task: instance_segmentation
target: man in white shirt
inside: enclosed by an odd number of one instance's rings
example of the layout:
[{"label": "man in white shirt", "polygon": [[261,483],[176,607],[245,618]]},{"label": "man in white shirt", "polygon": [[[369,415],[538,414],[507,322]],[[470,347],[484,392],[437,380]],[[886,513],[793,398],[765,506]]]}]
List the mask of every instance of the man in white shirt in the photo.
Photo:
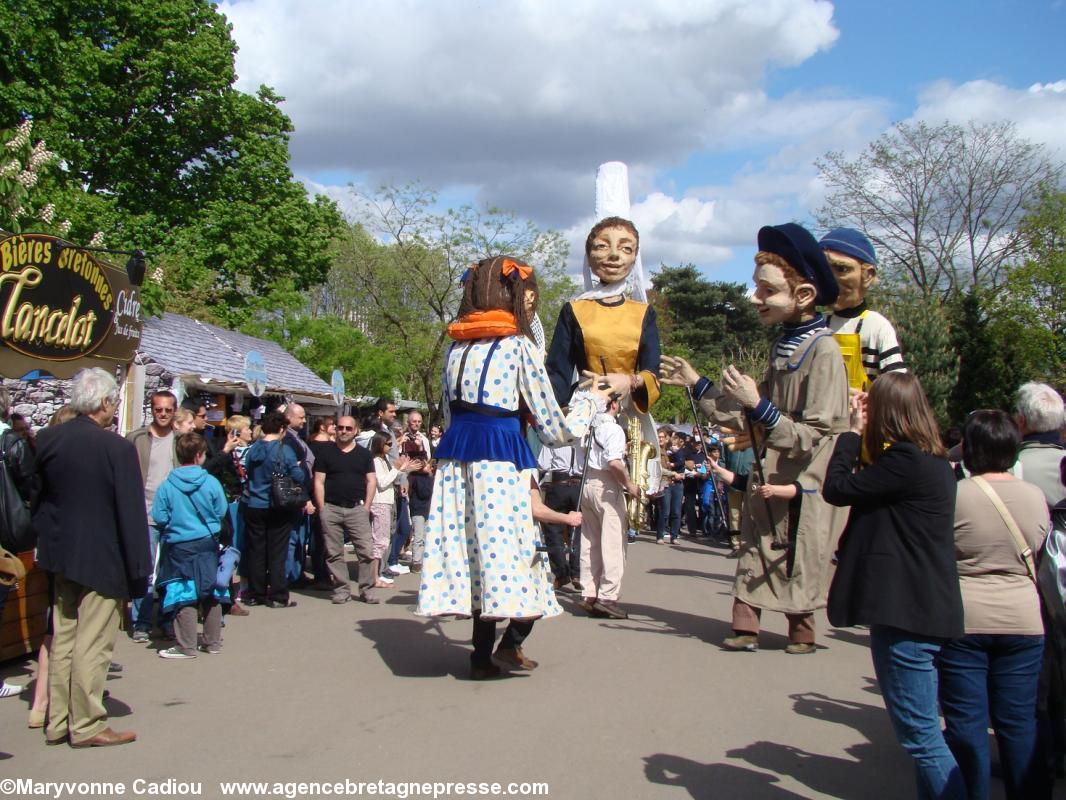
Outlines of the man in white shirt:
[{"label": "man in white shirt", "polygon": [[583,589],[582,607],[592,616],[626,619],[629,615],[617,605],[624,571],[627,529],[625,492],[635,496],[639,490],[627,473],[625,462],[625,432],[617,421],[619,401],[611,400],[605,411],[594,418],[587,457],[588,461],[586,484],[581,500],[583,520],[581,539],[580,579]]}]

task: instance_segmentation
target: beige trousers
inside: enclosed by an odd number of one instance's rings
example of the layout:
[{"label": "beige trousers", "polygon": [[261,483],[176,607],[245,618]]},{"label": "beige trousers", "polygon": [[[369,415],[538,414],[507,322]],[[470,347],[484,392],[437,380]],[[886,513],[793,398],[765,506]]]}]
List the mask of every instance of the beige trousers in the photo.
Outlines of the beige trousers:
[{"label": "beige trousers", "polygon": [[54,631],[49,673],[49,705],[46,738],[57,741],[69,733],[70,742],[77,743],[93,737],[107,726],[107,713],[103,704],[103,692],[119,626],[121,603],[119,599],[106,597],[56,574],[53,613]]},{"label": "beige trousers", "polygon": [[585,597],[615,601],[619,598],[624,570],[627,538],[626,507],[623,488],[608,471],[589,469],[581,504],[583,519],[581,528],[580,577]]}]

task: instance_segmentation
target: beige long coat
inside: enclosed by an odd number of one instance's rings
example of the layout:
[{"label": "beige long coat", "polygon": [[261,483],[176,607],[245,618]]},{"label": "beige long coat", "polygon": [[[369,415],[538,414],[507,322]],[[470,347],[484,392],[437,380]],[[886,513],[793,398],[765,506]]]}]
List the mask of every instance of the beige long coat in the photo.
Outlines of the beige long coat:
[{"label": "beige long coat", "polygon": [[[741,526],[741,548],[734,588],[736,598],[755,607],[789,613],[805,613],[824,607],[832,571],[831,558],[847,518],[847,509],[832,507],[822,499],[821,488],[838,433],[849,429],[848,384],[842,354],[829,332],[808,338],[788,359],[774,356],[760,386],[760,395],[769,398],[782,413],[778,424],[768,432],[756,425],[756,435],[764,450],[762,461],[767,484],[800,484],[803,490],[794,500],[773,499],[766,501],[754,494],[758,478],[753,466],[744,502]],[[702,411],[717,423],[743,428],[743,418],[737,405],[723,397],[710,397],[712,388],[701,401]],[[788,549],[774,549],[775,540],[780,546],[788,541],[790,526],[795,526],[795,552],[791,579],[787,575]]]}]

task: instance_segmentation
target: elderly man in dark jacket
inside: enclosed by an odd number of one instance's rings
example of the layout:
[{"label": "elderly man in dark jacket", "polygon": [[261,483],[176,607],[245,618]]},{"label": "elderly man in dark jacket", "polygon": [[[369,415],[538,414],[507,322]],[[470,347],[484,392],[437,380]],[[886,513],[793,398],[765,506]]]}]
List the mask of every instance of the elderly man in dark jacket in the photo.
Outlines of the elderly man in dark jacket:
[{"label": "elderly man in dark jacket", "polygon": [[53,608],[54,632],[49,679],[49,714],[45,740],[50,746],[68,742],[73,748],[125,744],[137,738],[133,732],[114,732],[107,724],[107,714],[103,704],[103,689],[119,625],[123,600],[144,595],[152,566],[146,535],[147,520],[139,463],[134,445],[107,429],[118,406],[118,388],[114,378],[104,369],[84,369],[73,381],[70,406],[80,415],[65,425],[43,429],[38,439],[38,473],[41,479],[41,492],[33,520],[39,534],[38,563],[55,576],[55,596]]}]

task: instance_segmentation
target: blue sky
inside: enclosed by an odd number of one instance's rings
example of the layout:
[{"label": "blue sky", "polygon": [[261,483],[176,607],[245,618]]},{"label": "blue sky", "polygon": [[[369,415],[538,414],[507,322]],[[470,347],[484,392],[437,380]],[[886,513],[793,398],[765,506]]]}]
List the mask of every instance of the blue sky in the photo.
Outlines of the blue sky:
[{"label": "blue sky", "polygon": [[1066,158],[1066,2],[826,2],[822,0],[628,0],[573,2],[369,0],[241,0],[220,5],[233,24],[243,89],[267,82],[283,95],[296,128],[292,143],[294,172],[310,186],[353,208],[346,186],[417,180],[439,190],[444,204],[489,203],[511,209],[539,225],[564,231],[573,246],[582,241],[592,220],[594,170],[604,160],[624,160],[630,165],[632,216],[641,230],[644,264],[693,262],[712,278],[747,282],[756,231],[760,225],[811,217],[823,199],[813,160],[833,148],[855,155],[895,121],[921,119],[932,122],[1013,119],[1021,135],[1045,143],[1055,159]]}]

